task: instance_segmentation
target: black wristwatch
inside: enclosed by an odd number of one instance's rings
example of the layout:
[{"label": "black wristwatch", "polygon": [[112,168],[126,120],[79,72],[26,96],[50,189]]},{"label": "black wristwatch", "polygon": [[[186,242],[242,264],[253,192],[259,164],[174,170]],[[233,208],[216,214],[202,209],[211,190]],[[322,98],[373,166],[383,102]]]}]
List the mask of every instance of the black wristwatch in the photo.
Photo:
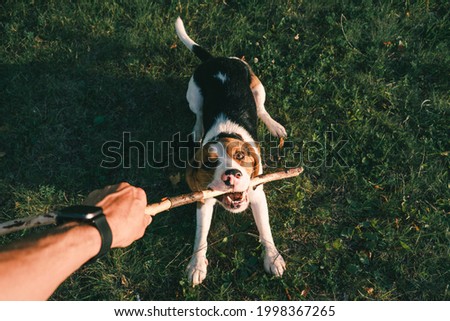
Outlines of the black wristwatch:
[{"label": "black wristwatch", "polygon": [[93,206],[79,205],[74,205],[60,210],[57,212],[56,221],[57,225],[63,224],[69,222],[80,222],[84,223],[89,224],[97,228],[100,233],[101,237],[101,247],[99,253],[94,257],[86,263],[91,263],[108,253],[111,247],[112,241],[112,233],[109,225],[104,214],[103,213],[102,208]]}]

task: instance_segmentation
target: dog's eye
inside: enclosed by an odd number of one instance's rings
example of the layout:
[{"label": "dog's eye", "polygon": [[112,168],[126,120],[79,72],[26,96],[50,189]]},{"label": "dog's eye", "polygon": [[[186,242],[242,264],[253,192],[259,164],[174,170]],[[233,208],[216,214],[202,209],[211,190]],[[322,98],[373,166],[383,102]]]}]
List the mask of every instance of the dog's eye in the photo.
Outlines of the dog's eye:
[{"label": "dog's eye", "polygon": [[236,160],[240,160],[244,159],[245,155],[244,152],[240,151],[237,151],[234,155],[234,157]]},{"label": "dog's eye", "polygon": [[216,159],[214,160],[210,160],[212,161],[207,160],[204,162],[203,163],[203,167],[206,169],[212,169],[216,168],[219,164],[218,160]]}]

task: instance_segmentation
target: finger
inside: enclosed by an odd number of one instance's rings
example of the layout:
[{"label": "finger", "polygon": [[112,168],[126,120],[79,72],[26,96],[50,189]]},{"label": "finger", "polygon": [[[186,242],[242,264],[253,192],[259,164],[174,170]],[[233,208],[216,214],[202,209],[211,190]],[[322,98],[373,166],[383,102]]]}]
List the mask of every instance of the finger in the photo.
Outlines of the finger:
[{"label": "finger", "polygon": [[100,190],[98,194],[94,194],[95,198],[90,198],[89,201],[91,201],[92,205],[97,205],[95,206],[103,207],[104,204],[108,204],[109,203],[111,199],[115,199],[127,192],[126,188],[119,191],[116,190],[116,189],[118,185],[111,185],[113,186],[108,186],[101,190]]},{"label": "finger", "polygon": [[146,206],[147,204],[147,196],[144,190],[140,188],[135,188],[133,191],[133,195],[135,199],[140,206]]},{"label": "finger", "polygon": [[95,190],[91,192],[84,201],[83,203],[87,205],[94,205],[103,198],[102,190]]},{"label": "finger", "polygon": [[131,185],[127,182],[122,182],[113,186],[115,186],[115,191],[120,191],[124,189],[129,188]]},{"label": "finger", "polygon": [[144,215],[144,220],[145,226],[149,226],[151,224],[152,220],[152,216],[148,215]]},{"label": "finger", "polygon": [[146,199],[147,198],[146,193],[143,189],[138,187],[137,189],[136,187],[136,194],[138,198]]}]

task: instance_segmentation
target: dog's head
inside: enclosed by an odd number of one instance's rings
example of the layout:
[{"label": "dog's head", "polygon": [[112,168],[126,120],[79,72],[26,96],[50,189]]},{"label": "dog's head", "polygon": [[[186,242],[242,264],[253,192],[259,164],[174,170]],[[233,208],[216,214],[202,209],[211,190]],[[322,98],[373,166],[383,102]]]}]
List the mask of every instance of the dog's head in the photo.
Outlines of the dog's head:
[{"label": "dog's head", "polygon": [[238,139],[225,137],[206,144],[196,152],[187,169],[186,178],[189,187],[194,191],[198,191],[210,188],[214,190],[223,191],[230,189],[234,191],[217,197],[217,199],[224,208],[235,213],[244,211],[249,206],[249,196],[250,180],[254,177],[260,174],[260,162],[259,151],[250,144]]}]

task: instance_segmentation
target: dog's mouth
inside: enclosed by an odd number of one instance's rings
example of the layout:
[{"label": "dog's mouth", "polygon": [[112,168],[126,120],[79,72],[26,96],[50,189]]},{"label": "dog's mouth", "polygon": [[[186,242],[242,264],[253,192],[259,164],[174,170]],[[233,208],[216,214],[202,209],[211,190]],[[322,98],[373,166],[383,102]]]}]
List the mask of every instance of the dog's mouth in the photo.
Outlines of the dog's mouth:
[{"label": "dog's mouth", "polygon": [[218,198],[218,199],[223,205],[232,209],[239,209],[243,203],[247,202],[248,200],[248,194],[247,190],[242,192],[233,192],[227,193],[216,198]]}]

